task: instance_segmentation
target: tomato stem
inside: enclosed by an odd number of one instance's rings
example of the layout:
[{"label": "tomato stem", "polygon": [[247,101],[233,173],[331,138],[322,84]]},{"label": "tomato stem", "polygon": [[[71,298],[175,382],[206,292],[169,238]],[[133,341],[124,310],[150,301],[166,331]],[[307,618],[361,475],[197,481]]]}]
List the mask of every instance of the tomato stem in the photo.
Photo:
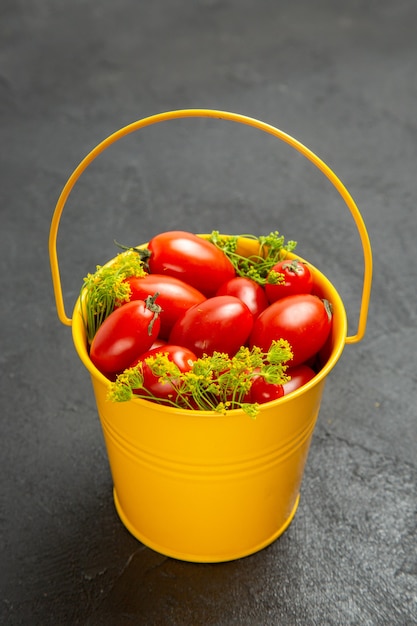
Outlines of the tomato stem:
[{"label": "tomato stem", "polygon": [[333,313],[333,309],[332,305],[327,299],[323,299],[323,301],[324,307],[328,316],[328,319],[331,320],[332,318]]},{"label": "tomato stem", "polygon": [[161,306],[155,303],[156,298],[160,295],[158,291],[152,296],[148,295],[145,300],[145,304],[147,309],[153,312],[153,316],[148,326],[148,335],[151,337],[154,324],[156,320],[159,316],[162,311]]}]

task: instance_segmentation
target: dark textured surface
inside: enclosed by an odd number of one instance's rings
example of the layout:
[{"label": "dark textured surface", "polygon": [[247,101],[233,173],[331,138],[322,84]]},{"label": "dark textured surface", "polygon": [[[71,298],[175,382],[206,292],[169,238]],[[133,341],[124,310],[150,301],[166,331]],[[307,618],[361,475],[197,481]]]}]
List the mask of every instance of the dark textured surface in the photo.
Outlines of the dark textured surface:
[{"label": "dark textured surface", "polygon": [[[412,0],[368,2],[260,0],[138,1],[33,0],[28,3],[3,0],[0,7],[0,110],[1,380],[1,595],[0,624],[177,625],[409,625],[417,623],[416,513],[417,503],[416,347],[417,125],[417,4]],[[324,159],[343,180],[357,202],[368,228],[374,250],[375,274],[367,334],[362,344],[347,346],[327,384],[305,474],[299,510],[289,530],[269,548],[246,559],[218,565],[187,564],[158,555],[140,544],[120,524],[113,506],[110,475],[88,375],[74,352],[70,332],[57,321],[50,279],[47,240],[52,211],[68,175],[86,153],[111,132],[136,119],[166,110],[191,107],[218,108],[257,117],[294,135]],[[99,158],[80,182],[63,215],[59,245],[66,302],[70,311],[84,274],[114,254],[113,238],[135,244],[167,228],[265,233],[275,229],[299,241],[299,252],[327,273],[345,300],[352,333],[355,328],[361,286],[362,256],[352,220],[334,190],[312,166],[283,144],[254,130],[216,121],[194,120],[153,127],[123,141]]]}]

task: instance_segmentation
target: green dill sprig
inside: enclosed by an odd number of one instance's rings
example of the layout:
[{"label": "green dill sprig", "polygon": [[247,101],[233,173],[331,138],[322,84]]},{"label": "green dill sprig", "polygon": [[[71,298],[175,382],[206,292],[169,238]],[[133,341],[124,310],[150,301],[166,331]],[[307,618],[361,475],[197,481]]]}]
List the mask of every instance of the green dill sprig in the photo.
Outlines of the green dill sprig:
[{"label": "green dill sprig", "polygon": [[117,255],[113,261],[103,266],[97,265],[95,273],[90,273],[84,278],[80,296],[82,305],[81,312],[83,321],[86,331],[88,343],[91,343],[99,327],[117,305],[129,300],[131,293],[130,286],[124,279],[133,276],[139,277],[147,275],[142,261],[135,251],[128,250]]},{"label": "green dill sprig", "polygon": [[[232,263],[238,276],[242,276],[250,278],[262,286],[266,284],[268,275],[276,263],[285,258],[286,252],[292,252],[296,247],[297,243],[290,239],[286,244],[284,236],[280,235],[278,231],[273,231],[269,235],[257,236],[248,234],[231,236],[227,235],[220,235],[219,231],[212,231],[208,238],[216,247],[222,250]],[[245,256],[239,253],[239,244],[242,239],[252,240],[259,244],[258,250],[256,254],[249,256]],[[283,280],[282,274],[276,273],[274,279],[277,283]]]},{"label": "green dill sprig", "polygon": [[145,363],[160,382],[170,384],[172,388],[171,397],[163,399],[153,396],[145,387],[141,362],[118,375],[115,381],[110,384],[108,399],[115,402],[127,401],[135,397],[139,397],[172,407],[209,411],[225,414],[230,410],[241,409],[254,419],[259,411],[259,405],[248,400],[251,386],[255,377],[262,376],[269,383],[282,384],[290,379],[286,374],[287,363],[293,356],[289,343],[283,339],[273,342],[268,352],[264,352],[258,347],[249,348],[243,347],[231,358],[226,353],[215,352],[211,355],[204,355],[196,360],[189,371],[183,372],[168,358],[168,354],[161,352],[145,359]]}]

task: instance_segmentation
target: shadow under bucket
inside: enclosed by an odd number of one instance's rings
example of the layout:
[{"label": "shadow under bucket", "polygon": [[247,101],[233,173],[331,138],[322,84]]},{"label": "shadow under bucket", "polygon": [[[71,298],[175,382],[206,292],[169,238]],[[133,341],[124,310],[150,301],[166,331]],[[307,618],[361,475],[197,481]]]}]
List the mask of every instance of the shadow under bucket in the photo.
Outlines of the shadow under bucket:
[{"label": "shadow under bucket", "polygon": [[[87,156],[69,180],[61,195],[51,224],[50,247],[51,265],[59,318],[66,324],[71,324],[74,344],[79,357],[90,373],[108,454],[114,489],[115,506],[124,525],[143,544],[167,556],[194,562],[220,562],[244,557],[262,549],[282,534],[291,522],[297,509],[302,478],[327,376],[339,359],[345,344],[359,341],[364,334],[371,282],[371,251],[366,231],[356,206],[334,174],[306,148],[280,131],[255,120],[229,113],[205,110],[171,112],[143,120],[123,129],[106,140]],[[311,266],[317,294],[331,302],[333,309],[332,333],[320,355],[321,369],[311,381],[289,395],[262,405],[255,420],[241,410],[232,410],[225,415],[209,412],[173,409],[139,398],[117,404],[107,399],[109,381],[93,365],[88,354],[86,337],[78,299],[71,319],[65,316],[56,252],[56,239],[60,215],[70,191],[81,173],[100,152],[120,137],[143,126],[168,119],[188,116],[220,117],[253,125],[286,141],[316,163],[332,181],[345,198],[358,227],[364,250],[365,265],[363,294],[357,335],[347,338],[347,320],[344,305],[336,289],[318,269]],[[248,240],[249,248],[256,243]]]}]

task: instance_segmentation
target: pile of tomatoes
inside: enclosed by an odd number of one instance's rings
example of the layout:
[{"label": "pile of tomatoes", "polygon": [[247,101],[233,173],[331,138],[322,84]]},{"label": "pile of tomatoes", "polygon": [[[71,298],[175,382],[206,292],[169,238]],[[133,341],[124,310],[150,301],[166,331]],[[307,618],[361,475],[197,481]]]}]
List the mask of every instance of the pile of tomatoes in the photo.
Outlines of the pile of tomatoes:
[{"label": "pile of tomatoes", "polygon": [[[145,358],[162,351],[183,371],[189,370],[198,358],[220,352],[233,357],[242,346],[257,346],[267,352],[274,340],[287,339],[293,355],[286,373],[291,379],[283,384],[272,384],[263,379],[254,381],[250,402],[264,403],[289,393],[304,384],[317,374],[314,368],[315,358],[326,342],[331,331],[332,315],[331,304],[314,294],[314,281],[308,265],[292,258],[282,259],[271,269],[280,279],[260,284],[248,276],[237,275],[236,267],[225,253],[211,242],[194,234],[182,231],[170,231],[155,236],[146,246],[146,273],[142,276],[129,276],[124,279],[129,286],[130,293],[128,301],[116,302],[114,309],[99,327],[90,345],[90,359],[99,370],[112,381],[127,368],[143,363],[142,372],[146,373]],[[156,375],[149,373],[146,387],[153,398],[165,394],[167,383],[160,383]]]}]

